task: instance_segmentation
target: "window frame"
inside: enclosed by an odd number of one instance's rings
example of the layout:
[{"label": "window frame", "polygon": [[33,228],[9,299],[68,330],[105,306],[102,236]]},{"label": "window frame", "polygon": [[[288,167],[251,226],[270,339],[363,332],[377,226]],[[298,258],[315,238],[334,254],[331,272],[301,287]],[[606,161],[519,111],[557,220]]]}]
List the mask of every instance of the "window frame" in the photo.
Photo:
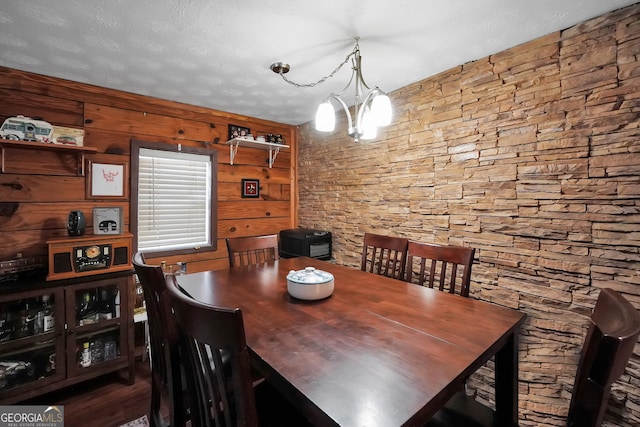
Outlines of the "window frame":
[{"label": "window frame", "polygon": [[192,254],[206,252],[212,252],[217,250],[217,175],[218,168],[217,157],[217,150],[206,148],[187,146],[179,143],[173,144],[162,142],[152,142],[132,139],[131,146],[131,172],[130,227],[134,237],[132,244],[134,253],[138,251],[138,202],[139,190],[138,186],[139,176],[139,161],[140,149],[144,148],[152,150],[164,151],[176,153],[186,153],[209,156],[211,163],[211,178],[210,189],[211,193],[210,210],[210,225],[209,236],[211,245],[197,247],[162,250],[145,250],[146,254],[151,257],[157,257]]}]

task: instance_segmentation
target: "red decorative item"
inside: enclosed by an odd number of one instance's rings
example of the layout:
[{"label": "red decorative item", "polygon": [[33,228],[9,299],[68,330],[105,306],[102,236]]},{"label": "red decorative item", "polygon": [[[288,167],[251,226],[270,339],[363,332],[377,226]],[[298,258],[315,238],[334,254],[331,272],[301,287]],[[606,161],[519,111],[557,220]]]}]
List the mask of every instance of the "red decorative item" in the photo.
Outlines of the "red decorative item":
[{"label": "red decorative item", "polygon": [[259,180],[253,179],[242,179],[242,198],[259,198],[260,187]]}]

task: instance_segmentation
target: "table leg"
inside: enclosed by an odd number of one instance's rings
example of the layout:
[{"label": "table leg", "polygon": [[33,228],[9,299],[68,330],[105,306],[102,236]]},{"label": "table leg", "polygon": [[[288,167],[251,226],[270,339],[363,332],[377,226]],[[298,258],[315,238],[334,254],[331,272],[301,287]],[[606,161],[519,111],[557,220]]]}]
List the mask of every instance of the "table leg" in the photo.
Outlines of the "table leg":
[{"label": "table leg", "polygon": [[507,341],[502,349],[497,352],[495,358],[495,381],[496,415],[499,426],[518,426],[518,351],[517,334],[513,333]]}]

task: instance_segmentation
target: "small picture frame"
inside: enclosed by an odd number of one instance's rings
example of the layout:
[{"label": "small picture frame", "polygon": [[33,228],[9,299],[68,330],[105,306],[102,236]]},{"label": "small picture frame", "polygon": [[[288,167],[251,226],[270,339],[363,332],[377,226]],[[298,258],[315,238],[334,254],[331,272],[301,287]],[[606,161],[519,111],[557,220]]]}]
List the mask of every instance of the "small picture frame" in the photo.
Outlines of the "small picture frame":
[{"label": "small picture frame", "polygon": [[99,207],[93,208],[93,231],[94,235],[122,234],[123,230],[122,229],[124,224],[123,217],[123,209],[119,207]]},{"label": "small picture frame", "polygon": [[250,134],[250,128],[230,124],[228,125],[229,131],[229,140],[239,137],[244,137]]},{"label": "small picture frame", "polygon": [[260,188],[259,180],[255,179],[242,179],[242,195],[241,193],[242,198],[259,198]]},{"label": "small picture frame", "polygon": [[103,199],[124,200],[128,200],[128,162],[115,162],[105,163],[88,161],[86,171],[86,193],[85,195],[87,199]]}]

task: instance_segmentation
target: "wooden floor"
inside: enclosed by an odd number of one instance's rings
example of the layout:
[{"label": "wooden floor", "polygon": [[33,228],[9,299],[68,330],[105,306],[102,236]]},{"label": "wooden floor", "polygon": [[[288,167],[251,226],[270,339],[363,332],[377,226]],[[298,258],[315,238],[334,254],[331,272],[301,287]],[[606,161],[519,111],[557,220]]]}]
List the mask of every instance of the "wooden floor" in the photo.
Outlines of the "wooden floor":
[{"label": "wooden floor", "polygon": [[20,404],[45,405],[64,405],[65,426],[77,426],[88,425],[106,427],[115,427],[145,415],[149,418],[151,379],[148,361],[136,360],[136,379],[134,385],[127,385],[125,374],[112,373],[68,388],[35,398]]}]

